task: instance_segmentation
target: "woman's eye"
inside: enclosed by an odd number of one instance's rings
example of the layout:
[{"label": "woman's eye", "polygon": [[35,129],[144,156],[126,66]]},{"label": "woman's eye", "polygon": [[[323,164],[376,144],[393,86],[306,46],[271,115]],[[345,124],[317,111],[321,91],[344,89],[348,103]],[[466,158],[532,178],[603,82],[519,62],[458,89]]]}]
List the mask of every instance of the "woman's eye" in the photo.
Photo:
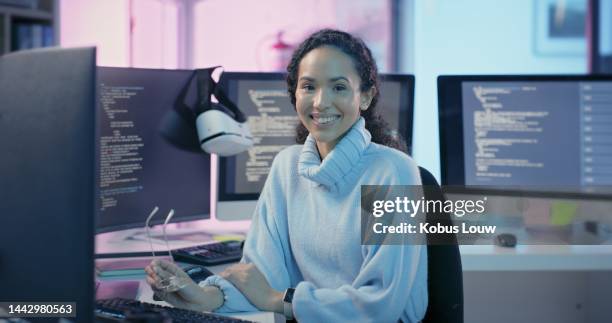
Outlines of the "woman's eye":
[{"label": "woman's eye", "polygon": [[307,91],[311,91],[314,90],[314,86],[310,84],[304,84],[306,85],[302,85],[302,89]]},{"label": "woman's eye", "polygon": [[346,90],[346,86],[345,86],[341,84],[338,84],[334,86],[334,90],[337,91],[341,91]]}]

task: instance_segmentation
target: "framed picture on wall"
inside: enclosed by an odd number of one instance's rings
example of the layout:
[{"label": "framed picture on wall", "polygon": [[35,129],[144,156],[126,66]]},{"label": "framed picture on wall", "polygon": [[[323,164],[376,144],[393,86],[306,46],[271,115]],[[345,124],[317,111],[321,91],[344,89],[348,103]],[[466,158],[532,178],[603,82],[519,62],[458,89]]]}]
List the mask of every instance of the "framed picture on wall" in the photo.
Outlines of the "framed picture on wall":
[{"label": "framed picture on wall", "polygon": [[587,5],[587,0],[534,0],[534,50],[537,55],[552,56],[581,56],[586,55],[587,44],[585,35],[586,27]]}]

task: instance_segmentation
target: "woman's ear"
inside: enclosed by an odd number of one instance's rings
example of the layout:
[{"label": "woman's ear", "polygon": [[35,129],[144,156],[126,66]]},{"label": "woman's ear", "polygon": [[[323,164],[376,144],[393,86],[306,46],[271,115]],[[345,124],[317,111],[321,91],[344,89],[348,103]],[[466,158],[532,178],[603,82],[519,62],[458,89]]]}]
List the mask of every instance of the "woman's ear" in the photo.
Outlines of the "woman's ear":
[{"label": "woman's ear", "polygon": [[368,90],[366,91],[361,93],[360,110],[363,111],[367,110],[369,108],[372,101],[375,95],[377,90],[375,86],[373,86]]}]

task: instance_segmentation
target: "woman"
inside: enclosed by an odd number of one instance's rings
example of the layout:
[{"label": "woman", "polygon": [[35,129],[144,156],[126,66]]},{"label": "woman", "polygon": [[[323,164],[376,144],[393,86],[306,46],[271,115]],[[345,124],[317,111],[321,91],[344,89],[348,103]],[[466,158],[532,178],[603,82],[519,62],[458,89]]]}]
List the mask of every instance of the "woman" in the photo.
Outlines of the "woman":
[{"label": "woman", "polygon": [[[360,245],[360,185],[420,185],[418,168],[409,156],[388,146],[401,149],[403,144],[391,136],[386,123],[374,113],[378,97],[376,65],[370,51],[362,41],[345,32],[326,29],[313,34],[296,49],[288,66],[288,90],[301,122],[297,131],[297,139],[304,144],[288,147],[276,156],[259,200],[245,245],[243,261],[220,274],[210,277],[199,286],[193,283],[175,293],[157,293],[165,300],[178,307],[219,312],[252,311],[256,310],[273,311],[307,322],[370,321],[379,322],[417,322],[423,318],[427,305],[427,270],[426,247],[415,245]],[[147,268],[149,282],[154,288],[160,279],[172,274],[185,275],[174,266],[165,262],[155,262]],[[293,299],[283,302],[284,296],[293,290]]]}]

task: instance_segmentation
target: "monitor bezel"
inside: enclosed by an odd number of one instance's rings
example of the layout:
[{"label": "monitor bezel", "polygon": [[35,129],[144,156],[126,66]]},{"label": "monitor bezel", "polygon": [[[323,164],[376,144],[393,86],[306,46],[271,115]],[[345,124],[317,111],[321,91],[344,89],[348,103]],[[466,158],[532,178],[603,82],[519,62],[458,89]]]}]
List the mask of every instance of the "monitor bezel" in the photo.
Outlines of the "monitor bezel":
[{"label": "monitor bezel", "polygon": [[[415,76],[410,74],[384,73],[379,74],[379,83],[386,81],[399,82],[402,87],[400,102],[406,104],[406,114],[411,117],[405,118],[400,118],[399,130],[401,131],[403,126],[405,127],[401,134],[405,139],[409,155],[412,151],[414,104]],[[224,174],[226,174],[231,157],[219,157],[218,168],[218,179],[217,202],[253,201],[259,199],[259,193],[226,193],[226,183]],[[241,80],[259,80],[263,81],[274,80],[286,80],[287,74],[278,72],[224,72],[221,76],[219,83],[229,96],[232,94],[228,92],[229,82]]]},{"label": "monitor bezel", "polygon": [[[544,81],[559,82],[595,81],[606,82],[612,82],[612,75],[584,75],[580,74],[564,75],[520,75],[440,75],[437,79],[438,101],[438,116],[440,159],[441,183],[447,193],[488,195],[499,196],[518,196],[522,197],[609,200],[612,194],[570,191],[552,191],[530,190],[523,187],[519,189],[499,189],[483,186],[465,186],[463,131],[463,123],[456,120],[463,120],[462,102],[463,100],[461,88],[462,82],[540,82]],[[457,160],[449,160],[453,156],[462,156]]]},{"label": "monitor bezel", "polygon": [[[381,73],[379,76],[379,83],[383,83],[385,81],[398,82],[402,87],[400,100],[400,104],[407,104],[407,108],[405,112],[408,117],[399,119],[399,130],[404,130],[401,134],[407,145],[408,154],[412,155],[413,144],[412,146],[414,118],[415,84],[415,76],[411,74],[385,73]],[[401,107],[400,112],[401,114]]]}]

